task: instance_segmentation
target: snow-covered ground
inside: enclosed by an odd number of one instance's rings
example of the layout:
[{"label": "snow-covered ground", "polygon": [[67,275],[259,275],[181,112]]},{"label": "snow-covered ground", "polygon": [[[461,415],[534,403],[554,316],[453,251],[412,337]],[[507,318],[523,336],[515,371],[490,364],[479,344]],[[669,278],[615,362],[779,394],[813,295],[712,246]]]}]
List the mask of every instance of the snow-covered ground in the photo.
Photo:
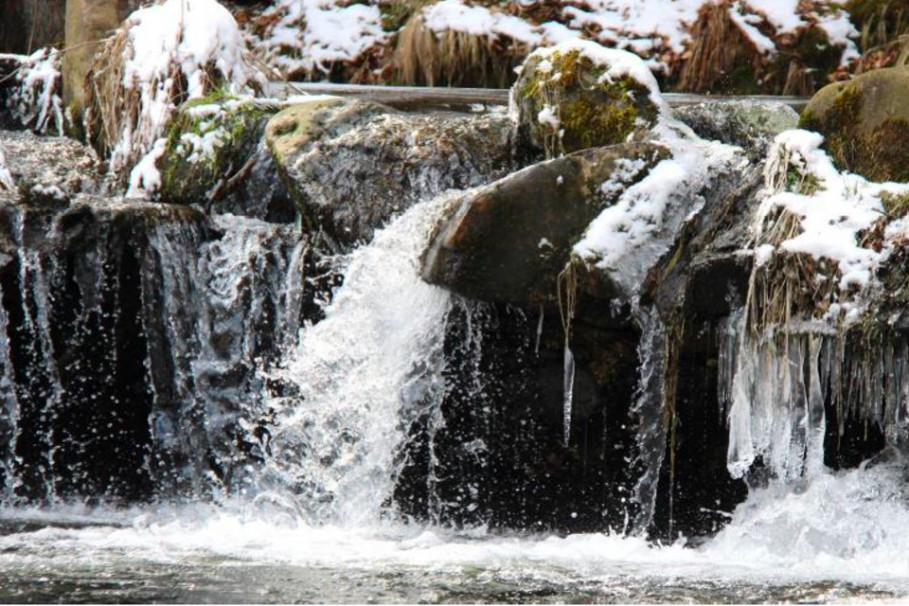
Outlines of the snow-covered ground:
[{"label": "snow-covered ground", "polygon": [[[607,46],[630,50],[646,60],[652,70],[665,72],[685,51],[691,40],[691,26],[697,19],[699,10],[713,0],[551,0],[545,2],[530,0],[501,0],[497,2],[478,2],[467,0],[442,0],[434,3],[419,3],[425,25],[439,34],[452,31],[487,37],[492,42],[515,42],[528,53],[538,47],[556,44],[575,37],[590,38]],[[360,63],[367,54],[377,52],[392,44],[401,23],[389,23],[389,14],[400,15],[404,2],[377,0],[353,3],[348,0],[276,0],[259,22],[269,24],[250,36],[250,41],[270,66],[286,74],[306,73],[318,78],[321,72],[327,73],[334,63]],[[729,4],[732,19],[759,51],[771,57],[777,50],[777,40],[811,26],[820,27],[832,44],[843,48],[842,62],[847,62],[859,56],[855,41],[859,34],[849,19],[848,13],[832,0],[816,0],[806,3],[795,0],[776,0],[764,2],[733,0]]]}]

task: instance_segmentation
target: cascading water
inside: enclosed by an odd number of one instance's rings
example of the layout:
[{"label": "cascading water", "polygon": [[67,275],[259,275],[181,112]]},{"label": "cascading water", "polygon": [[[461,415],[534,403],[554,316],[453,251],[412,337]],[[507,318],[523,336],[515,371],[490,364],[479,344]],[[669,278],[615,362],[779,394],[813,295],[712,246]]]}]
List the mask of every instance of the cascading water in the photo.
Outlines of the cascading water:
[{"label": "cascading water", "polygon": [[[291,227],[271,225],[239,217],[216,217],[212,223],[193,213],[146,205],[85,203],[69,212],[54,215],[11,209],[17,241],[16,257],[6,260],[2,283],[0,360],[3,370],[3,417],[0,423],[0,443],[5,453],[2,470],[4,502],[33,499],[51,502],[91,494],[135,498],[145,494],[190,494],[239,489],[250,482],[249,462],[263,457],[255,433],[264,389],[261,372],[280,352],[289,329],[299,327],[302,308],[318,304],[301,299],[301,280],[308,279],[312,297],[321,290],[319,273],[303,278],[304,265],[317,269],[307,254],[311,243]],[[119,456],[123,463],[112,466],[105,456]]]},{"label": "cascading water", "polygon": [[634,490],[634,501],[639,508],[632,530],[633,534],[644,536],[653,520],[660,472],[666,452],[666,426],[664,418],[664,391],[665,329],[655,309],[639,314],[642,333],[639,346],[640,374],[636,397],[632,411],[638,420],[637,437],[638,452],[634,464],[641,471]]},{"label": "cascading water", "polygon": [[[729,428],[729,472],[748,479],[751,494],[735,511],[701,493],[689,498],[730,522],[698,547],[653,546],[645,536],[664,536],[667,491],[671,539],[674,486],[666,487],[674,436],[667,431],[667,376],[681,354],[673,347],[674,331],[649,298],[631,313],[619,300],[608,314],[586,308],[568,332],[559,327],[555,307],[540,305],[540,317],[514,305],[467,300],[425,283],[418,277],[419,258],[439,217],[455,200],[454,194],[417,204],[344,258],[322,254],[318,237],[286,225],[157,205],[92,203],[58,211],[10,210],[14,246],[0,255],[0,602],[7,587],[33,587],[36,565],[52,585],[110,589],[124,599],[205,599],[214,579],[235,593],[212,593],[221,599],[339,601],[351,598],[472,601],[621,599],[786,600],[908,595],[906,469],[904,454],[909,347],[896,330],[862,354],[842,335],[817,325],[759,338],[747,332],[741,310],[702,330],[718,332],[718,347],[705,336],[686,354],[692,382],[704,380],[703,391],[689,390],[674,403],[689,414],[717,394]],[[882,452],[853,471],[833,471],[832,448],[862,432],[882,437],[861,456]],[[98,560],[139,582],[112,590],[96,579]],[[687,445],[724,452],[725,441],[682,425]],[[667,247],[678,229],[696,231],[695,221],[678,205],[679,225],[663,230]],[[163,502],[120,510],[88,498],[119,504],[155,499]],[[670,249],[648,250],[646,265]],[[9,506],[38,501],[46,510]],[[635,267],[635,285],[648,278]]]},{"label": "cascading water", "polygon": [[356,250],[348,261],[344,285],[326,310],[326,319],[302,332],[299,345],[274,375],[298,387],[298,394],[272,402],[280,413],[271,444],[275,456],[266,474],[266,485],[273,482],[298,494],[297,504],[310,521],[355,524],[375,519],[394,486],[397,451],[404,445],[408,424],[444,390],[441,378],[444,327],[449,305],[448,291],[424,283],[418,276],[418,260],[437,217],[454,198],[444,197],[417,205],[376,235],[373,242]]}]

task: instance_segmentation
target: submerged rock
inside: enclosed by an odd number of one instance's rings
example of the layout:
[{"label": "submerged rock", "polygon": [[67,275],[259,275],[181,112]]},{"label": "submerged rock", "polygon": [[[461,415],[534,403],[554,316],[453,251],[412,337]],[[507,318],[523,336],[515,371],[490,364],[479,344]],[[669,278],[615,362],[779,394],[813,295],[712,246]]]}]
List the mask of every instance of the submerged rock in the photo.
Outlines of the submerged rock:
[{"label": "submerged rock", "polygon": [[799,120],[799,114],[787,104],[778,102],[725,101],[712,101],[674,109],[674,117],[686,124],[700,137],[742,147],[754,160],[763,157],[776,135],[786,130],[797,128]]},{"label": "submerged rock", "polygon": [[520,141],[545,152],[550,157],[583,149],[620,143],[643,132],[655,124],[662,108],[658,87],[652,74],[640,59],[629,53],[603,47],[593,42],[574,40],[554,47],[535,51],[522,66],[519,78],[511,90],[512,102],[518,112]]},{"label": "submerged rock", "polygon": [[466,196],[455,211],[439,227],[424,256],[422,274],[428,282],[438,284],[466,296],[485,301],[510,302],[530,306],[540,303],[553,304],[557,296],[557,278],[570,259],[572,246],[579,239],[590,222],[605,208],[614,203],[624,189],[640,179],[668,152],[661,146],[649,143],[626,143],[620,145],[590,149],[531,166]]},{"label": "submerged rock", "polygon": [[862,74],[847,82],[830,84],[815,95],[802,113],[800,124],[802,128],[819,132],[825,136],[825,147],[839,169],[857,173],[874,181],[909,181],[909,148],[906,144],[909,139],[909,106],[904,102],[909,94],[909,70],[902,67],[875,70]]},{"label": "submerged rock", "polygon": [[416,202],[453,188],[460,189],[477,186],[504,175],[513,168],[512,125],[505,116],[423,115],[401,113],[374,103],[326,98],[319,98],[282,111],[273,117],[266,128],[266,140],[293,199],[311,231],[323,230],[327,236],[343,246],[370,239],[374,231],[394,214],[404,210]]},{"label": "submerged rock", "polygon": [[266,123],[281,108],[278,103],[247,98],[231,98],[218,95],[184,104],[168,126],[166,149],[156,165],[161,174],[160,197],[166,202],[202,205],[213,212],[234,214],[274,221],[293,222],[295,210],[280,179],[273,161],[265,146],[264,135]]}]

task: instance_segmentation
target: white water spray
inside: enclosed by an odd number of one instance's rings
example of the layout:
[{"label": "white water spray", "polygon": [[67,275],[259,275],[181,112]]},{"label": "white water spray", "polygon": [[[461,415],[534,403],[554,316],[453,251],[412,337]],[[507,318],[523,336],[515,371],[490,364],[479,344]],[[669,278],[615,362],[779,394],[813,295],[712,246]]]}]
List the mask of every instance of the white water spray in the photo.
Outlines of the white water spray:
[{"label": "white water spray", "polygon": [[396,455],[405,438],[409,418],[442,393],[442,351],[445,321],[449,306],[449,292],[423,282],[418,276],[418,259],[437,219],[456,197],[446,196],[413,207],[351,255],[345,281],[321,322],[303,332],[299,346],[279,375],[299,387],[299,395],[273,402],[283,410],[273,440],[275,458],[267,476],[281,484],[292,486],[301,496],[299,505],[310,521],[355,524],[375,519],[392,490],[396,471]]}]

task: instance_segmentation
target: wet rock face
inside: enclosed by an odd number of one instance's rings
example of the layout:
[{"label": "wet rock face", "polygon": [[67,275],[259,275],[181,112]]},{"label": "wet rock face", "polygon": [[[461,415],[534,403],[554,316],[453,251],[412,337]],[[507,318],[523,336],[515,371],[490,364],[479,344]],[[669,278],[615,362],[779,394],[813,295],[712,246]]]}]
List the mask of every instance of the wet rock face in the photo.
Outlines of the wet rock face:
[{"label": "wet rock face", "polygon": [[781,132],[798,127],[799,115],[795,110],[783,103],[740,101],[715,101],[676,108],[673,114],[676,118],[689,126],[699,137],[742,147],[751,158],[756,159],[763,157],[774,137]]},{"label": "wet rock face", "polygon": [[[646,143],[627,143],[621,145],[591,149],[531,166],[466,196],[457,209],[438,229],[424,256],[422,275],[428,282],[441,285],[462,295],[489,302],[510,302],[530,307],[538,304],[553,305],[556,301],[558,276],[570,259],[572,245],[579,239],[590,222],[605,208],[615,202],[616,192],[641,179],[668,152],[658,145]],[[604,192],[601,188],[614,174],[616,189]],[[630,165],[634,170],[621,169]]]},{"label": "wet rock face", "polygon": [[825,147],[839,169],[854,172],[874,181],[909,181],[909,152],[905,143],[909,137],[909,108],[904,101],[909,93],[909,70],[903,67],[873,70],[860,75],[847,82],[828,85],[816,94],[802,113],[800,124],[802,128],[819,132],[825,136]]},{"label": "wet rock face", "polygon": [[79,495],[127,501],[151,499],[164,464],[164,450],[154,453],[155,430],[148,422],[155,409],[154,382],[148,374],[153,367],[171,363],[159,357],[146,367],[146,361],[155,358],[149,343],[148,309],[158,304],[143,285],[143,267],[149,260],[148,238],[155,225],[186,222],[204,230],[205,219],[188,209],[139,206],[99,209],[80,204],[60,215],[50,210],[31,210],[6,203],[0,209],[5,241],[12,246],[0,271],[0,344],[0,365],[9,381],[1,392],[6,421],[0,436],[0,449],[5,453],[4,485],[10,497],[38,502]]},{"label": "wet rock face", "polygon": [[84,498],[126,502],[165,498],[206,498],[215,490],[243,491],[253,464],[265,457],[264,409],[265,384],[259,370],[271,362],[304,321],[321,318],[319,299],[331,291],[335,275],[319,261],[316,249],[291,226],[276,226],[232,216],[211,218],[193,207],[80,196],[65,210],[31,207],[7,196],[0,205],[0,373],[9,380],[0,385],[0,502],[42,502]]},{"label": "wet rock face", "polygon": [[393,215],[424,199],[453,188],[460,189],[482,185],[513,170],[512,125],[504,116],[425,115],[400,113],[373,103],[322,99],[286,109],[272,118],[266,129],[266,139],[290,194],[314,233],[320,229],[342,246],[369,240],[373,232]]},{"label": "wet rock face", "polygon": [[524,64],[520,76],[512,88],[512,100],[518,111],[518,130],[520,143],[546,152],[547,158],[583,149],[621,143],[637,133],[642,133],[655,124],[660,110],[650,98],[650,92],[646,86],[629,75],[609,77],[610,64],[594,62],[583,50],[568,47],[562,50],[534,52]]},{"label": "wet rock face", "polygon": [[99,193],[103,188],[103,181],[99,173],[100,163],[92,149],[71,139],[62,137],[40,137],[28,131],[0,131],[0,147],[10,173],[23,203],[32,205],[65,206],[77,195]]},{"label": "wet rock face", "polygon": [[[762,165],[749,163],[741,152],[692,140],[688,149],[702,149],[697,170],[685,158],[655,144],[632,143],[584,151],[529,167],[472,194],[440,225],[424,257],[423,277],[497,310],[497,324],[470,317],[453,340],[484,344],[482,373],[462,360],[463,350],[451,349],[448,384],[454,386],[443,404],[444,427],[427,431],[426,443],[412,456],[431,466],[440,478],[458,477],[460,466],[470,467],[478,490],[445,482],[449,501],[472,502],[496,524],[532,527],[540,520],[561,531],[602,530],[622,524],[626,514],[633,526],[660,538],[713,533],[726,522],[720,512],[734,508],[746,495],[744,484],[726,473],[727,427],[717,399],[718,332],[729,314],[745,303],[751,260],[739,252],[748,245],[750,221],[762,183]],[[569,260],[573,246],[600,212],[615,208],[596,196],[618,171],[627,179],[615,188],[619,194],[646,181],[663,159],[672,167],[685,166],[689,175],[668,192],[664,219],[641,247],[630,247],[616,267],[574,263],[575,306],[566,341],[564,309],[556,306],[557,276]],[[574,358],[570,442],[562,446],[567,346]],[[651,310],[666,336],[652,345],[642,340],[640,311],[631,313],[632,293],[641,309]],[[642,359],[656,358],[657,384],[674,386],[648,400],[640,384]],[[437,507],[447,501],[419,493],[413,484],[402,485],[398,495],[406,507]],[[497,424],[457,398],[483,403],[485,415],[522,420],[514,430]],[[634,495],[649,464],[647,480],[655,497],[650,511]],[[476,521],[466,514],[442,507],[441,519]],[[555,243],[549,257],[540,254],[538,243],[544,238]],[[482,442],[485,449],[481,464],[469,450]],[[484,500],[488,494],[508,506],[499,510]],[[596,477],[599,492],[592,491],[581,477]],[[655,463],[650,452],[665,449],[665,457]],[[616,170],[636,164],[640,175]],[[635,204],[647,204],[646,194],[633,199]],[[481,385],[476,377],[496,377]],[[635,278],[630,282],[620,279],[623,272]],[[640,191],[663,192],[663,186]]]},{"label": "wet rock face", "polygon": [[635,449],[633,432],[620,430],[627,421],[637,381],[637,330],[623,318],[612,319],[609,326],[592,322],[576,328],[580,340],[573,345],[579,362],[575,382],[575,407],[569,445],[565,446],[562,419],[564,337],[558,311],[526,311],[504,304],[485,304],[459,299],[448,319],[445,341],[447,393],[437,409],[428,410],[411,428],[406,455],[408,461],[395,487],[395,504],[404,514],[454,525],[488,524],[491,528],[567,532],[598,532],[623,529],[626,514],[633,517],[636,511],[630,499],[634,481],[627,464]]}]

